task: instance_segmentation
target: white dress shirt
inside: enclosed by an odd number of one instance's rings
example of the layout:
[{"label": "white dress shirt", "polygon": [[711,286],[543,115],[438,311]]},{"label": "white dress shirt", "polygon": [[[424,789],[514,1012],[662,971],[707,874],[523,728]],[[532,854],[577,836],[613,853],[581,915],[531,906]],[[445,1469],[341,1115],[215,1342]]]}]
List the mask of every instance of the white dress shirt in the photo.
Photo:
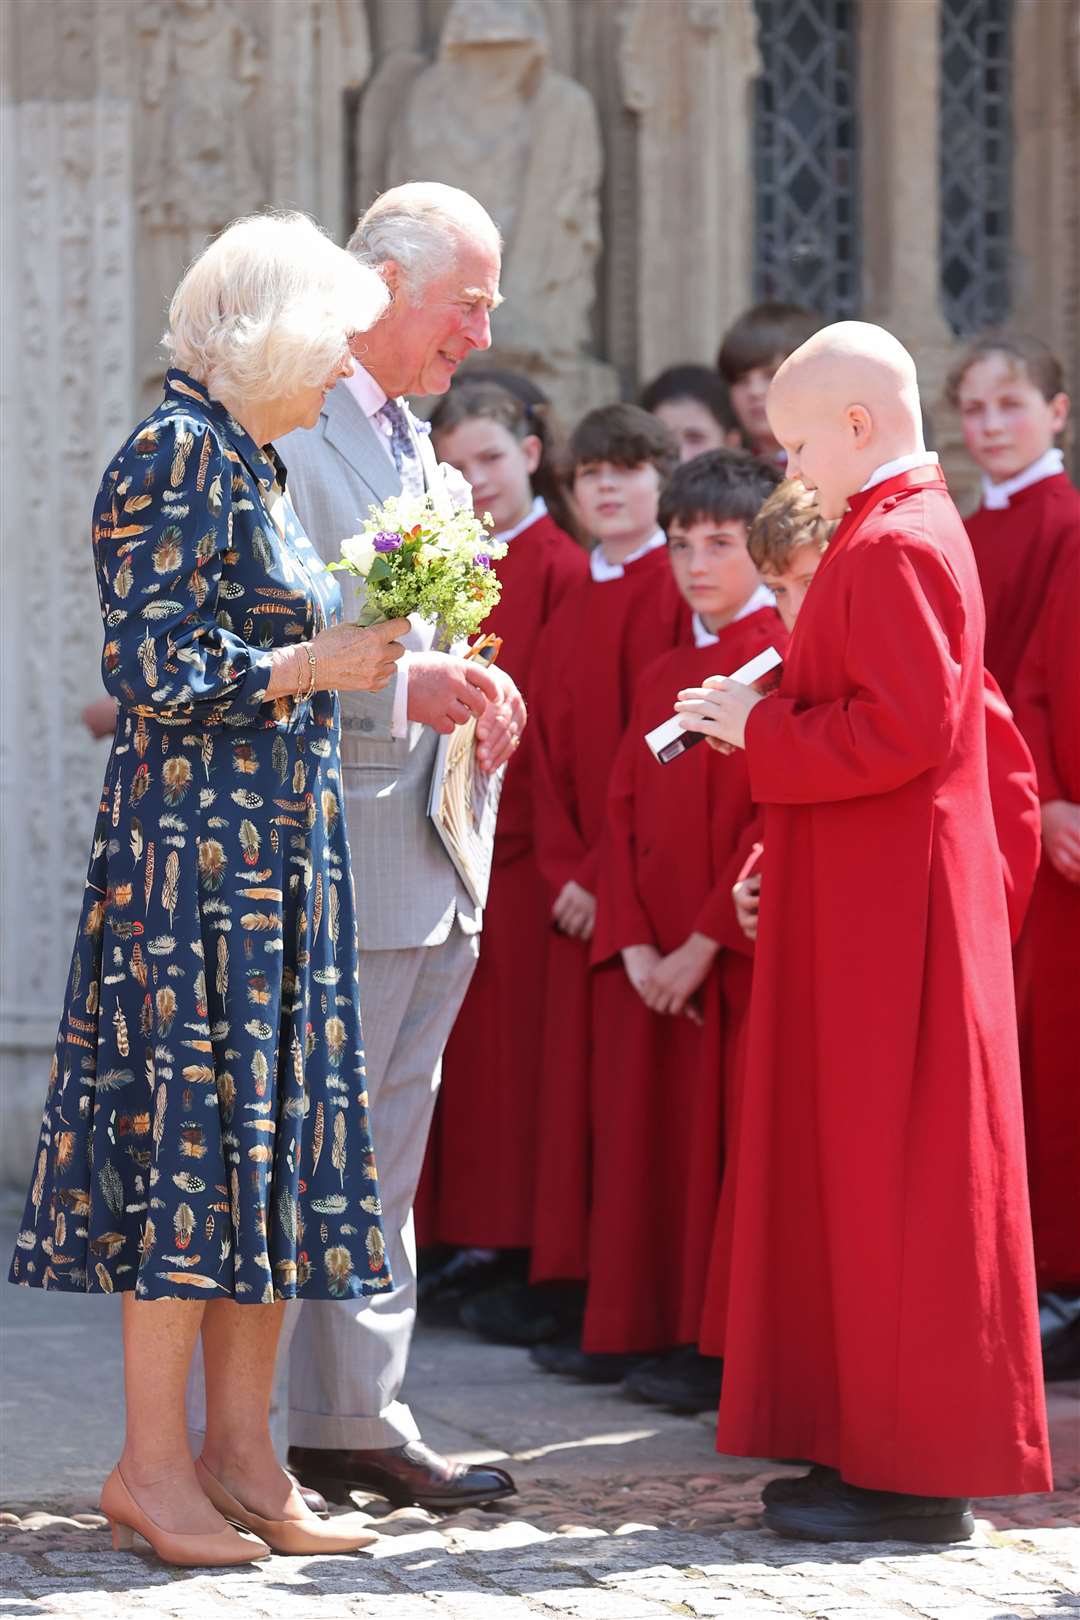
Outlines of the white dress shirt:
[{"label": "white dress shirt", "polygon": [[923,450],[888,461],[878,466],[860,489],[860,493],[866,491],[887,480],[913,469],[929,466],[936,466],[940,463],[937,453]]},{"label": "white dress shirt", "polygon": [[1060,448],[1051,448],[1025,469],[1008,480],[995,483],[984,475],[982,479],[982,506],[989,510],[1002,510],[1008,508],[1012,496],[1040,481],[1064,473],[1064,455]]},{"label": "white dress shirt", "polygon": [[515,525],[508,530],[494,533],[493,538],[499,542],[507,544],[517,537],[540,518],[547,514],[548,509],[544,497],[536,496],[527,514]]},{"label": "white dress shirt", "polygon": [[651,552],[667,544],[666,534],[659,528],[651,538],[619,564],[609,562],[599,544],[589,554],[590,569],[593,580],[598,583],[609,582],[623,577],[626,567]]},{"label": "white dress shirt", "polygon": [[[760,610],[769,607],[775,607],[775,597],[773,592],[762,583],[757,587],[749,598],[728,622],[732,624],[750,616]],[[720,636],[708,630],[699,614],[695,612],[692,617],[692,623],[695,647],[704,648],[716,644]]]}]

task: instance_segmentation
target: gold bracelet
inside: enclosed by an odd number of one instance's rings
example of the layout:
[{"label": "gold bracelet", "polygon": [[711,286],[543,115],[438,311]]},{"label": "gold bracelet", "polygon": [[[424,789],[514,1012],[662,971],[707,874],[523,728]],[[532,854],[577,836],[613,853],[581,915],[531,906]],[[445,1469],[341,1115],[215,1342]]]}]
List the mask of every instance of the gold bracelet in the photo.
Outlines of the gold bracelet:
[{"label": "gold bracelet", "polygon": [[[296,665],[296,681],[295,702],[298,704],[303,701],[303,689],[304,667],[302,657],[298,656],[295,661]],[[303,648],[299,645],[295,650],[299,656],[303,651]]]},{"label": "gold bracelet", "polygon": [[301,646],[307,657],[309,666],[309,682],[304,695],[304,700],[309,701],[314,697],[316,690],[317,666],[316,654],[311,643],[307,643]]}]

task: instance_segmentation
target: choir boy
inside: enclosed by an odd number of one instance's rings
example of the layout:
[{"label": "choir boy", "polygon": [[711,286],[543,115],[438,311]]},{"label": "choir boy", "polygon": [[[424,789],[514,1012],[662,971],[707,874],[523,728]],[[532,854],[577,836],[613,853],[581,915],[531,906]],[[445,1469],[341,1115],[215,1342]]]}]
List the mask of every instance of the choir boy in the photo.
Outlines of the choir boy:
[{"label": "choir boy", "polygon": [[771,379],[784,359],[822,325],[821,317],[796,305],[766,301],[753,306],[742,313],[725,333],[717,358],[717,367],[724,381],[747,448],[760,457],[783,466],[784,457],[769,424],[764,404]]},{"label": "choir boy", "polygon": [[1045,344],[1031,337],[1006,335],[981,339],[960,359],[947,384],[948,398],[959,410],[967,448],[982,472],[982,503],[966,522],[980,576],[986,610],[985,662],[1012,705],[1017,671],[1037,618],[1053,587],[1055,572],[1068,553],[1080,546],[1080,495],[1064,470],[1063,454],[1056,444],[1066,425],[1069,408],[1062,366]]},{"label": "choir boy", "polygon": [[[1016,714],[1034,754],[1042,803],[1043,857],[1016,962],[1017,996],[1037,1279],[1042,1290],[1080,1298],[1080,1046],[1076,1027],[1077,987],[1080,982],[1080,549],[1074,547],[1060,564],[1020,666],[1016,684]],[[1071,1365],[1057,1370],[1057,1376],[1080,1376],[1075,1327]]]},{"label": "choir boy", "polygon": [[647,1370],[669,1382],[719,1393],[717,1366],[696,1353],[703,1287],[723,1165],[725,1091],[749,997],[750,957],[729,898],[741,843],[756,819],[743,756],[698,747],[662,767],[645,741],[645,734],[671,717],[676,692],[717,672],[732,672],[771,646],[782,652],[787,636],[747,550],[747,526],[780,477],[775,469],[744,451],[720,449],[683,463],[660,500],[673,580],[692,615],[686,639],[651,663],[637,682],[631,717],[612,772],[593,941],[593,1043],[590,1090],[593,1121],[587,1297],[582,1347],[538,1346],[533,1358],[551,1370],[597,1379],[604,1371],[614,1378],[645,1352],[664,1359]]},{"label": "choir boy", "polygon": [[678,447],[670,430],[655,417],[631,404],[617,403],[588,412],[570,437],[567,471],[582,527],[594,542],[587,579],[569,590],[545,627],[534,658],[530,702],[536,857],[549,892],[550,928],[546,969],[544,1030],[538,1098],[532,1255],[532,1281],[557,1287],[502,1292],[467,1302],[461,1320],[488,1337],[529,1344],[580,1323],[588,1237],[589,1073],[591,1014],[589,959],[596,910],[597,866],[612,763],[626,725],[634,683],[642,668],[684,636],[690,615],[674,585],[657,514],[661,490],[678,463]]},{"label": "choir boy", "polygon": [[814,1539],[948,1541],[972,1534],[971,1496],[1048,1490],[1051,1482],[1039,1353],[1007,911],[987,776],[981,591],[970,545],[937,466],[924,447],[914,362],[882,328],[847,321],[818,332],[779,369],[769,394],[769,421],[795,475],[817,491],[822,516],[841,520],[802,609],[778,695],[765,699],[723,680],[684,696],[686,720],[719,742],[746,749],[752,794],[764,807],[768,870],[762,890],[736,1178],[718,1445],[729,1453],[812,1459],[811,1474],[765,1487],[765,1525],[782,1534]]}]

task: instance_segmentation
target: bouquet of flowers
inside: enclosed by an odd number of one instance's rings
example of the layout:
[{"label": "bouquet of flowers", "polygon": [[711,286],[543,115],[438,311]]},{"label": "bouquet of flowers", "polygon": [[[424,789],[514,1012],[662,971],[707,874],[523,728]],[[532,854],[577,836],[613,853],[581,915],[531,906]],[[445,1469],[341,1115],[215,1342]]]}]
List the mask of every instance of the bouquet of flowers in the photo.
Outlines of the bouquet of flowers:
[{"label": "bouquet of flowers", "polygon": [[429,495],[391,497],[367,519],[360,534],[342,540],[341,560],[328,566],[350,572],[364,580],[366,595],[360,622],[365,627],[389,618],[414,614],[439,622],[441,637],[447,642],[474,634],[500,598],[501,586],[491,565],[506,554],[506,545],[491,538],[491,515],[480,517],[465,509],[438,510]]}]

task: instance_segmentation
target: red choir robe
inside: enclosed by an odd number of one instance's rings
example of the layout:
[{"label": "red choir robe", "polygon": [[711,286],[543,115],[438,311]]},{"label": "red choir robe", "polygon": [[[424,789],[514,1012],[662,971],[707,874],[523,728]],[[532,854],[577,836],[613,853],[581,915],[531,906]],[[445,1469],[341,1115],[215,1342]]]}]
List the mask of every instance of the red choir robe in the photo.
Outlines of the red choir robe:
[{"label": "red choir robe", "polygon": [[[1032,895],[1040,854],[1039,803],[1034,763],[1031,754],[993,677],[984,669],[984,687],[987,763],[992,811],[999,851],[1011,940],[1014,945],[1020,934]],[[733,1070],[725,1113],[728,1149],[705,1287],[699,1337],[700,1348],[707,1354],[722,1356],[723,1352],[743,1074],[743,1065],[737,1062]],[[756,841],[737,872],[735,882],[764,872],[764,845]]]},{"label": "red choir robe", "polygon": [[[725,627],[711,646],[680,646],[655,661],[643,675],[612,775],[607,830],[601,855],[594,960],[591,1114],[602,1126],[593,1133],[587,1296],[583,1341],[586,1352],[658,1351],[697,1340],[705,1276],[723,1169],[726,1084],[750,995],[750,944],[737,926],[731,896],[745,834],[757,821],[743,755],[721,755],[704,745],[660,767],[643,736],[670,716],[677,693],[717,673],[730,673],[771,645],[783,652],[787,637],[776,609],[766,606]],[[696,998],[702,1022],[650,1012],[625,973],[620,954],[628,945],[651,944],[666,956],[697,931],[721,944],[721,953]]]},{"label": "red choir robe", "polygon": [[[508,766],[500,802],[490,887],[477,969],[445,1051],[441,1086],[422,1184],[423,1240],[492,1248],[528,1246],[531,1238],[536,1097],[539,1087],[545,961],[551,904],[534,857],[532,731],[530,724]],[[482,628],[504,640],[498,661],[529,701],[538,642],[544,626],[570,589],[582,585],[588,574],[588,554],[545,513],[510,540],[507,555],[495,564],[502,586],[502,597]]]},{"label": "red choir robe", "polygon": [[1051,590],[1055,568],[1080,531],[1080,493],[1063,472],[1043,479],[1012,495],[1006,508],[998,510],[980,507],[965,521],[979,570],[986,611],[985,663],[1000,685],[1008,703],[1013,705],[1017,672],[1037,618]]},{"label": "red choir robe", "polygon": [[793,635],[779,694],[757,705],[747,723],[746,748],[753,797],[765,807],[766,880],[763,885],[737,1164],[718,1448],[731,1454],[810,1457],[860,1486],[929,1495],[995,1495],[1051,1488],[1036,1309],[1008,919],[987,776],[981,597],[971,549],[940,472],[925,467],[856,494],[824,558]]},{"label": "red choir robe", "polygon": [[[546,629],[538,651],[531,713],[537,859],[552,903],[570,878],[595,895],[598,881],[598,846],[604,827],[611,768],[628,719],[635,679],[651,660],[690,635],[690,613],[675,588],[665,547],[658,547],[626,566],[621,578],[599,582],[590,577],[569,593]],[[535,1147],[535,1188],[532,1237],[532,1281],[583,1278],[586,1269],[589,1160],[590,945],[550,929],[546,969],[544,1028]]]},{"label": "red choir robe", "polygon": [[[1080,885],[1064,879],[1044,854],[1016,961],[1018,1014],[1037,1278],[1041,1288],[1080,1288],[1080,1039],[1077,1028],[1077,993],[1080,986]],[[1016,713],[1035,758],[1041,800],[1080,803],[1080,547],[1075,546],[1057,573],[1017,678]]]}]

